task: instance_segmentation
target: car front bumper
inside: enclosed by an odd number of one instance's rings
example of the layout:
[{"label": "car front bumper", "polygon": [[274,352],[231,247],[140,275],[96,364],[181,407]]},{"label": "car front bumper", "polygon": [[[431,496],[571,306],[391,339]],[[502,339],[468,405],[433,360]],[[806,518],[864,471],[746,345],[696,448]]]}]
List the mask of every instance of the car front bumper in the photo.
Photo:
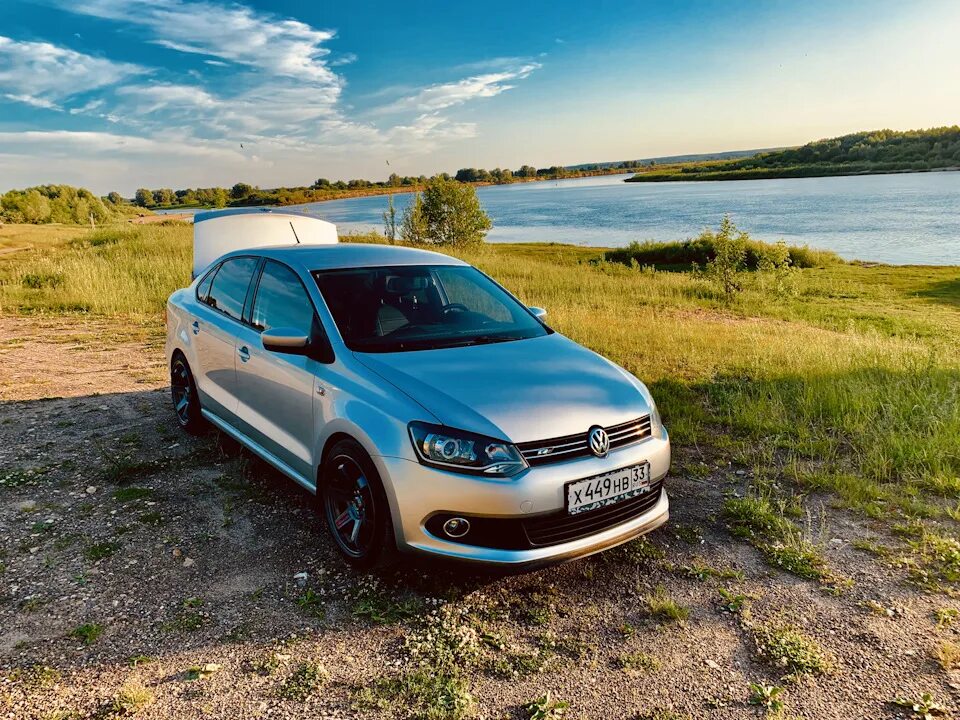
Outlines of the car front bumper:
[{"label": "car front bumper", "polygon": [[[614,451],[604,458],[588,457],[530,468],[516,478],[496,479],[448,472],[428,467],[407,459],[381,456],[374,457],[390,502],[397,545],[401,551],[431,555],[485,565],[524,569],[561,562],[601,551],[651,531],[663,524],[669,517],[669,502],[663,482],[670,466],[670,443],[665,431],[662,438],[652,438]],[[642,512],[601,528],[586,536],[555,544],[506,549],[485,544],[453,541],[427,529],[427,520],[440,513],[470,518],[487,518],[518,522],[563,516],[565,509],[564,495],[566,483],[598,475],[643,462],[650,462],[651,486],[657,486],[657,497],[644,504]]]}]

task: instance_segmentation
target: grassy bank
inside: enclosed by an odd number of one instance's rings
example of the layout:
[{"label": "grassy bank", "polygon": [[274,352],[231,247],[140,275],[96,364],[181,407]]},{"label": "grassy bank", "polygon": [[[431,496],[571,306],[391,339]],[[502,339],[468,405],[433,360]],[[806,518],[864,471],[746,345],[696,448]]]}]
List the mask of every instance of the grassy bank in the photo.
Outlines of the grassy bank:
[{"label": "grassy bank", "polygon": [[734,180],[811,177],[844,175],[953,170],[960,168],[960,127],[953,126],[910,131],[879,130],[854,133],[839,137],[814,141],[799,147],[760,153],[747,157],[706,162],[676,163],[645,168],[627,182],[640,182]]},{"label": "grassy bank", "polygon": [[[603,260],[606,255],[645,253],[644,247],[615,251],[546,244],[490,245],[460,253],[532,304],[548,307],[555,328],[620,363],[653,386],[678,446],[692,451],[682,463],[717,456],[743,465],[791,493],[827,489],[844,505],[899,521],[920,517],[941,521],[952,534],[960,500],[960,313],[960,268],[857,266],[811,255],[810,267],[796,271],[790,289],[766,287],[760,278],[731,303],[703,278],[686,273],[667,273]],[[177,225],[63,233],[60,229],[30,247],[0,258],[0,311],[6,314],[93,313],[160,325],[165,297],[189,280],[191,228]]]}]

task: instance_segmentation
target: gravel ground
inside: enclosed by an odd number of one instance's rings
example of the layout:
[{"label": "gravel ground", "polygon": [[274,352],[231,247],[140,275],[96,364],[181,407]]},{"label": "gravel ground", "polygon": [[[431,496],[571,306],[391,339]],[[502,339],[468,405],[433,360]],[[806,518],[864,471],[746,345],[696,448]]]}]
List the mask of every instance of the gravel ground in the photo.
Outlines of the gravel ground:
[{"label": "gravel ground", "polygon": [[[937,628],[935,609],[957,607],[951,598],[913,590],[895,564],[853,549],[855,538],[896,546],[881,524],[852,519],[820,501],[807,501],[819,520],[827,562],[848,580],[835,589],[772,570],[753,547],[732,537],[717,516],[725,493],[740,491],[749,478],[718,454],[698,455],[676,448],[677,471],[669,481],[672,521],[642,543],[534,573],[508,577],[467,575],[463,569],[418,562],[372,576],[351,572],[338,560],[309,495],[218,434],[192,438],[178,431],[169,404],[160,345],[155,335],[136,328],[122,331],[97,322],[0,318],[0,718],[103,718],[404,717],[409,711],[401,702],[358,710],[358,692],[411,669],[410,645],[434,608],[460,609],[484,622],[484,661],[468,672],[478,718],[526,717],[521,706],[546,692],[570,702],[567,718],[757,718],[766,711],[748,703],[751,682],[782,685],[787,718],[890,718],[904,716],[890,701],[931,692],[943,704],[958,706],[958,686],[931,654],[942,641],[956,639],[953,628]],[[820,645],[831,666],[827,674],[783,681],[786,671],[758,652],[757,627],[793,627]],[[648,611],[645,597],[660,592],[690,612],[680,623],[656,618]],[[511,675],[496,662],[525,654],[543,662]],[[744,597],[749,613],[731,612],[719,589]],[[648,656],[647,667],[622,669],[621,657]],[[322,678],[300,693],[310,671]]]}]

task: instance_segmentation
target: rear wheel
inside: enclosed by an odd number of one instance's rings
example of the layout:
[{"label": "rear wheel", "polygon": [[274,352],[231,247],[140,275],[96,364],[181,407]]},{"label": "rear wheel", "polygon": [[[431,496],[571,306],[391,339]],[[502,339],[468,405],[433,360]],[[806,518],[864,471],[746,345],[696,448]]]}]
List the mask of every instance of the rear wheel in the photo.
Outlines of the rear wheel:
[{"label": "rear wheel", "polygon": [[200,434],[206,427],[206,423],[202,417],[199,399],[192,373],[183,354],[177,353],[171,364],[171,396],[179,425],[190,434]]},{"label": "rear wheel", "polygon": [[388,561],[394,547],[388,506],[380,478],[370,458],[356,441],[348,439],[339,442],[328,452],[322,470],[321,500],[328,527],[339,550],[348,563],[356,567],[369,568],[381,561]]}]

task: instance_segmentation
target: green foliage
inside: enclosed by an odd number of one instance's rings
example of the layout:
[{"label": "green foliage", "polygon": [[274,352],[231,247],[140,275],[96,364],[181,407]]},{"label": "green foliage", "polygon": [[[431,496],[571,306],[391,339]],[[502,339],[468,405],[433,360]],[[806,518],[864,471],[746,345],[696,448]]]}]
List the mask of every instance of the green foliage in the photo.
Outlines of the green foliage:
[{"label": "green foliage", "polygon": [[911,712],[914,719],[921,720],[933,720],[937,717],[945,717],[949,715],[949,709],[941,703],[935,700],[931,693],[923,693],[919,699],[899,698],[894,701],[894,704]]},{"label": "green foliage", "polygon": [[767,541],[782,540],[790,536],[794,529],[793,525],[784,515],[783,501],[773,499],[770,495],[761,493],[727,499],[723,505],[723,514],[733,534],[739,537]]},{"label": "green foliage", "polygon": [[144,188],[138,188],[135,194],[134,201],[137,206],[146,208],[155,206],[154,197],[152,190]]},{"label": "green foliage", "polygon": [[647,611],[651,617],[666,622],[672,622],[681,623],[686,620],[689,615],[689,609],[680,605],[668,595],[665,589],[662,585],[658,585],[653,592],[645,597],[645,602]]},{"label": "green foliage", "polygon": [[401,708],[405,716],[417,720],[465,720],[473,714],[474,703],[467,680],[462,677],[421,669],[393,678],[379,679],[360,690],[355,697],[354,704],[359,710],[387,711]]},{"label": "green foliage", "polygon": [[714,257],[706,264],[705,275],[718,285],[728,299],[743,290],[742,274],[747,269],[745,264],[749,235],[737,228],[727,215],[721,221],[719,231],[715,234],[708,230],[704,234],[714,246]]},{"label": "green foliage", "polygon": [[284,682],[278,690],[278,696],[283,699],[299,701],[304,701],[318,692],[329,679],[328,673],[321,663],[310,661],[299,664]]},{"label": "green foliage", "polygon": [[648,671],[660,669],[660,661],[644,652],[623,654],[617,657],[616,662],[617,667],[624,670],[633,671]]},{"label": "green foliage", "polygon": [[760,706],[766,709],[768,713],[774,714],[783,711],[784,704],[780,697],[784,689],[780,686],[768,685],[764,683],[750,683],[750,695],[748,702],[752,705]]},{"label": "green foliage", "polygon": [[92,223],[101,224],[119,219],[120,215],[113,204],[108,205],[88,190],[65,185],[45,185],[19,190],[11,190],[0,196],[0,219],[10,222],[36,224],[55,223],[88,225]]},{"label": "green foliage", "polygon": [[70,632],[70,636],[80,640],[87,645],[93,644],[103,632],[103,627],[95,623],[85,623],[75,628]]},{"label": "green foliage", "polygon": [[785,677],[793,679],[803,675],[824,675],[833,669],[833,661],[817,642],[792,628],[769,625],[758,625],[751,628],[759,654],[775,666],[785,671]]},{"label": "green foliage", "polygon": [[749,157],[717,161],[682,163],[645,168],[628,181],[635,182],[690,180],[725,180],[820,176],[933,170],[960,166],[960,125],[923,130],[901,131],[887,130],[865,131],[809,143],[800,147],[757,154]]},{"label": "green foliage", "polygon": [[527,720],[558,720],[565,716],[566,712],[570,705],[567,701],[552,699],[550,692],[549,692],[525,705],[524,708]]},{"label": "green foliage", "polygon": [[434,178],[428,182],[422,193],[417,194],[404,213],[401,223],[401,235],[406,242],[417,243],[427,243],[460,247],[481,243],[491,226],[491,221],[481,207],[474,187],[452,180]]}]

